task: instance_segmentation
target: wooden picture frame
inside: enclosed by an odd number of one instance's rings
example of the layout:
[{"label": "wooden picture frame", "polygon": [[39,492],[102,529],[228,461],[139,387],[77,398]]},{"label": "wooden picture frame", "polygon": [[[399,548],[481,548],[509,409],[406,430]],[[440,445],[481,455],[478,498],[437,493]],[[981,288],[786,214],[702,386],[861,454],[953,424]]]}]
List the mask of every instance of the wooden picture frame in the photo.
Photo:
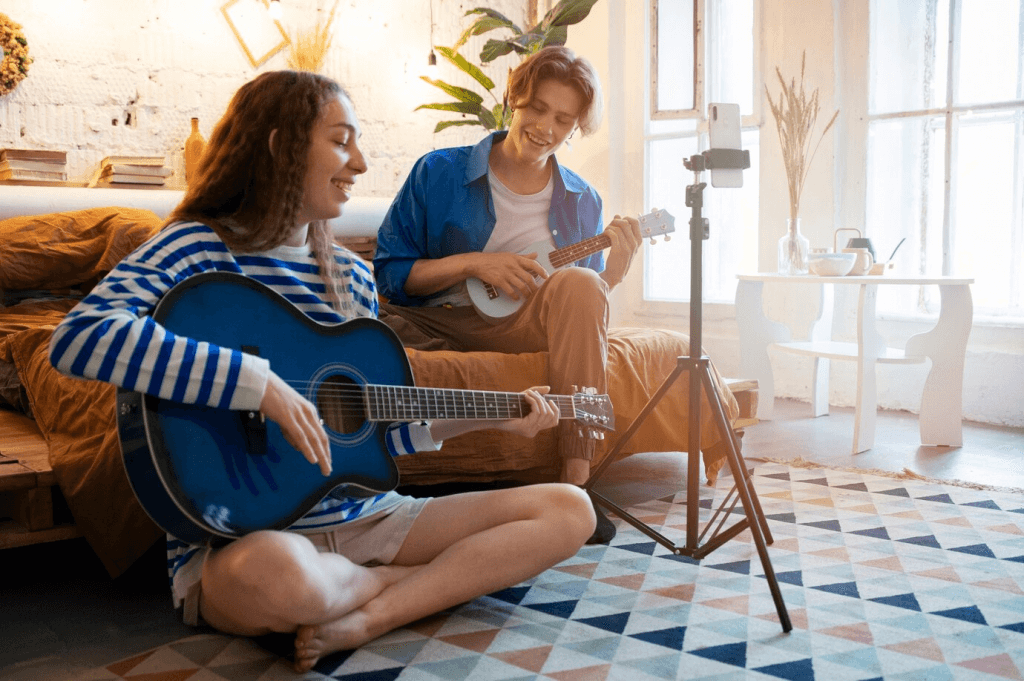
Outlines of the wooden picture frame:
[{"label": "wooden picture frame", "polygon": [[258,67],[284,48],[291,42],[280,23],[270,17],[268,0],[230,0],[221,7],[221,11],[253,67]]}]

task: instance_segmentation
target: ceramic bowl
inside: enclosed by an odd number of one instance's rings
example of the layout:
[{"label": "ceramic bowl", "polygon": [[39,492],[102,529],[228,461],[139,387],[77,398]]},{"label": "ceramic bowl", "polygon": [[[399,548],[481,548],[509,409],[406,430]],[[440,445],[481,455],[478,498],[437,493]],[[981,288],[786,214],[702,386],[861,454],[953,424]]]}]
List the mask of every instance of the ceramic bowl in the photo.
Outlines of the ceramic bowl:
[{"label": "ceramic bowl", "polygon": [[856,261],[857,253],[828,253],[813,253],[809,255],[808,265],[811,273],[820,276],[846,276],[852,269]]}]

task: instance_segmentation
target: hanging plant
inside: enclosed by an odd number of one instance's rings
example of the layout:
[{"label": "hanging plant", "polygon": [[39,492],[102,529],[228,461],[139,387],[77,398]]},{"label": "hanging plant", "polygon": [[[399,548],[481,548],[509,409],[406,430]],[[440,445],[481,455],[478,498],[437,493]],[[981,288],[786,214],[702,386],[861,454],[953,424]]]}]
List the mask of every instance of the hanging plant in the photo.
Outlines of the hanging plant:
[{"label": "hanging plant", "polygon": [[21,25],[14,22],[5,14],[0,13],[0,50],[2,50],[2,61],[0,61],[0,96],[6,95],[15,89],[21,81],[26,78],[29,66],[33,61],[29,55],[27,41],[21,30]]}]

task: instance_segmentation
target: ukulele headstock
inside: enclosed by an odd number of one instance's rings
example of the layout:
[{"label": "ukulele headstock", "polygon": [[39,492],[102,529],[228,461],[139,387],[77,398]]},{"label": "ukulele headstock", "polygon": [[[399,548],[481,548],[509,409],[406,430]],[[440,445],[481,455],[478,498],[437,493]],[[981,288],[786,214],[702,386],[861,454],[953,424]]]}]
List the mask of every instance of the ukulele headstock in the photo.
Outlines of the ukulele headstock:
[{"label": "ukulele headstock", "polygon": [[578,391],[574,387],[573,408],[579,436],[587,439],[604,440],[604,431],[614,431],[614,414],[611,401],[607,394],[598,395],[595,388],[583,388]]},{"label": "ukulele headstock", "polygon": [[660,236],[664,236],[667,242],[671,239],[670,234],[675,231],[674,224],[675,218],[666,209],[654,209],[649,214],[638,216],[640,230],[642,238],[649,239],[652,245],[656,243],[655,237]]}]

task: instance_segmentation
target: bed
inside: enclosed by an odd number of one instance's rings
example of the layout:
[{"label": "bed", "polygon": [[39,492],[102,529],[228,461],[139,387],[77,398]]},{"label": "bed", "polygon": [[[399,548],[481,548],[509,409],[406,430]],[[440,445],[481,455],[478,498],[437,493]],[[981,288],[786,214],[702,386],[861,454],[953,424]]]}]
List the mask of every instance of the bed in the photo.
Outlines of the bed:
[{"label": "bed", "polygon": [[[51,485],[58,493],[55,514],[65,503],[70,517],[65,533],[55,533],[52,538],[82,534],[113,577],[123,572],[163,534],[138,505],[123,469],[115,422],[113,386],[65,377],[50,367],[47,352],[50,334],[63,315],[122,257],[156,231],[182,194],[168,190],[131,190],[0,186],[0,517],[24,512]],[[530,439],[495,431],[480,431],[447,440],[442,450],[398,459],[402,485],[513,480],[529,482],[557,479],[554,430]],[[616,328],[610,331],[608,392],[615,410],[616,430],[599,443],[597,457],[602,460],[688,349],[687,336],[667,330]],[[406,348],[418,386],[510,391],[547,383],[547,353],[504,354],[485,352],[459,352]],[[684,376],[627,444],[619,456],[648,451],[685,451],[687,443],[688,390]],[[338,241],[368,254],[388,201],[379,199],[355,199],[333,226]],[[703,407],[702,450],[707,481],[713,483],[724,460],[724,446],[712,424],[709,409]],[[716,370],[716,389],[730,419],[735,423],[741,418],[740,403]],[[0,547],[29,542],[23,541],[0,539]]]}]

